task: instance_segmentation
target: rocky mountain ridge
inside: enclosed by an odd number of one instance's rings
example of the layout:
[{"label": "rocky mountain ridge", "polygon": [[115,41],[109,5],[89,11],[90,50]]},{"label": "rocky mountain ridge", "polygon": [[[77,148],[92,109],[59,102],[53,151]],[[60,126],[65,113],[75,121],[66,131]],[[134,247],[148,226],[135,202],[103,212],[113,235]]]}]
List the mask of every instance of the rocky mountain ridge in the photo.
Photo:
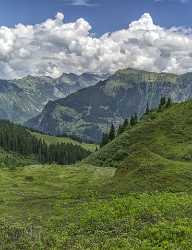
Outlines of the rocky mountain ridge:
[{"label": "rocky mountain ridge", "polygon": [[47,104],[41,114],[27,122],[26,125],[44,132],[52,134],[60,134],[64,133],[69,134],[74,134],[85,139],[100,141],[103,132],[109,129],[112,122],[117,125],[127,118],[136,113],[140,116],[145,112],[147,103],[151,109],[158,106],[162,96],[169,97],[175,102],[181,102],[190,99],[192,96],[192,73],[188,73],[183,75],[178,75],[163,73],[156,73],[130,69],[131,68],[118,71],[106,80],[101,81],[95,85],[81,90],[66,97],[53,102],[51,101]]}]

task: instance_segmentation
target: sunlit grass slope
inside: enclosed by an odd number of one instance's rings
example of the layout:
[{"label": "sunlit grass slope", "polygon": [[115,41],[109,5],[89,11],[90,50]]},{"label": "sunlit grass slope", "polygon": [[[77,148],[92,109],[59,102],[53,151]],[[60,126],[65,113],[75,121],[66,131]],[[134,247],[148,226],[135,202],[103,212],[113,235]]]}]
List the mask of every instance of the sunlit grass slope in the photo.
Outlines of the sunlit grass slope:
[{"label": "sunlit grass slope", "polygon": [[151,191],[160,190],[183,191],[188,191],[192,189],[191,183],[192,183],[192,101],[173,105],[171,107],[166,109],[161,112],[153,112],[144,118],[139,124],[134,127],[129,129],[111,143],[106,146],[98,152],[90,156],[86,162],[92,163],[96,166],[109,167],[114,167],[118,168],[115,180],[119,190],[120,186],[127,191]]},{"label": "sunlit grass slope", "polygon": [[61,143],[59,144],[63,143],[68,144],[79,145],[85,148],[85,149],[90,151],[91,152],[95,152],[95,151],[97,147],[97,145],[95,144],[81,143],[77,141],[67,137],[60,137],[52,136],[36,132],[30,132],[39,139],[45,140],[44,141],[48,144],[54,144]]}]

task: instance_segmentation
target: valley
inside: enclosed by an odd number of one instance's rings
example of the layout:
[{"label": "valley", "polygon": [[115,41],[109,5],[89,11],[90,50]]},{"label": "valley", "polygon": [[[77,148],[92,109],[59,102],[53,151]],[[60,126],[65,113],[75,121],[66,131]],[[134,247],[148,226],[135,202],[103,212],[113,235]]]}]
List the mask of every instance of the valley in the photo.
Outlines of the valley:
[{"label": "valley", "polygon": [[130,0],[119,1],[95,0],[43,0],[37,1],[15,0],[0,0],[0,250],[192,250],[192,29],[191,20],[192,0],[154,0],[150,1]]},{"label": "valley", "polygon": [[[178,104],[164,104],[144,115],[140,121],[134,125],[128,124],[126,129],[112,141],[80,162],[72,165],[42,164],[29,162],[24,165],[13,168],[3,165],[0,170],[0,180],[1,184],[0,197],[1,228],[0,239],[0,247],[6,249],[77,249],[106,249],[190,249],[192,236],[191,206],[192,198],[191,190],[192,172],[191,120],[192,100]],[[55,137],[31,132],[37,138],[45,139],[46,143],[72,142],[72,139]],[[2,151],[2,155],[8,154],[17,159],[14,153]]]}]

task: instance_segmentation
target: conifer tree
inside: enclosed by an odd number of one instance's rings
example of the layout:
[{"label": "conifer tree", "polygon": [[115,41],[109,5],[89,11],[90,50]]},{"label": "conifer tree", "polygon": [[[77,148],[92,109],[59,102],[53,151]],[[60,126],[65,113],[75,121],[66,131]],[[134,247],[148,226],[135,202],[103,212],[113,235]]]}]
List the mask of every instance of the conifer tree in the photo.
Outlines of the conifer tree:
[{"label": "conifer tree", "polygon": [[127,118],[126,118],[123,124],[123,128],[124,130],[129,126],[129,122]]},{"label": "conifer tree", "polygon": [[135,115],[131,116],[130,123],[131,126],[133,126],[137,124],[138,122],[138,118],[136,113]]},{"label": "conifer tree", "polygon": [[158,110],[161,111],[162,109],[166,104],[166,98],[165,97],[161,97],[159,106]]},{"label": "conifer tree", "polygon": [[138,122],[138,117],[136,113],[134,116],[134,118],[135,126]]},{"label": "conifer tree", "polygon": [[100,147],[102,147],[106,145],[107,143],[108,145],[109,139],[109,138],[107,133],[103,133],[102,140],[100,144]]},{"label": "conifer tree", "polygon": [[131,116],[130,123],[131,126],[134,126],[134,116]]},{"label": "conifer tree", "polygon": [[120,124],[118,130],[117,131],[117,135],[119,135],[123,133],[124,132],[124,128],[123,125]]},{"label": "conifer tree", "polygon": [[172,102],[171,98],[169,97],[167,101],[166,106],[167,108],[171,106]]},{"label": "conifer tree", "polygon": [[113,124],[114,123],[112,123],[109,134],[108,138],[110,142],[111,141],[114,140],[116,135],[115,128]]},{"label": "conifer tree", "polygon": [[117,130],[117,135],[119,135],[123,133],[129,125],[129,122],[127,118],[126,118],[123,123],[124,124],[119,125],[118,132]]},{"label": "conifer tree", "polygon": [[165,97],[161,97],[160,104],[160,106],[164,106],[166,103],[166,98]]},{"label": "conifer tree", "polygon": [[147,101],[147,104],[145,114],[149,114],[150,112],[149,103]]}]

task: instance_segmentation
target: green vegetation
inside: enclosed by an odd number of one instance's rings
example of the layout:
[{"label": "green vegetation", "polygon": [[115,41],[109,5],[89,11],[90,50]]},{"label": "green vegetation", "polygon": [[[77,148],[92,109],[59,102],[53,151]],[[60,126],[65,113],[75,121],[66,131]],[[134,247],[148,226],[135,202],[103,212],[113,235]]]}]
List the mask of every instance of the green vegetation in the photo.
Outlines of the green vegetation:
[{"label": "green vegetation", "polygon": [[[103,136],[100,145],[101,148],[106,145],[112,141],[118,136],[124,132],[130,127],[131,127],[135,126],[138,122],[138,117],[136,113],[135,115],[131,116],[130,121],[126,118],[123,123],[124,124],[120,124],[117,130],[117,132],[113,124],[113,122],[109,131],[109,133],[103,133]],[[164,107],[160,105],[161,109],[162,108]]]},{"label": "green vegetation", "polygon": [[192,195],[185,193],[173,194],[175,193],[164,193],[122,194],[114,193],[107,189],[116,170],[112,168],[95,168],[90,166],[84,167],[32,166],[15,170],[0,170],[0,177],[1,186],[0,193],[0,212],[1,216],[0,225],[0,248],[18,250],[25,249],[29,250],[38,249],[83,249],[91,249],[95,250],[100,249],[144,249],[190,249],[192,241]]},{"label": "green vegetation", "polygon": [[8,152],[3,149],[0,146],[0,169],[5,168],[14,169],[18,167],[22,167],[33,164],[37,164],[38,162],[36,158],[32,156],[24,156],[15,152]]},{"label": "green vegetation", "polygon": [[79,142],[76,140],[72,139],[69,137],[62,137],[52,136],[41,133],[36,132],[32,132],[30,133],[38,139],[41,139],[49,145],[52,144],[63,144],[61,143],[68,144],[77,145],[81,146],[87,150],[91,152],[95,152],[97,145],[95,144],[84,143]]},{"label": "green vegetation", "polygon": [[[122,249],[129,250],[176,250],[191,249],[192,239],[192,120],[192,102],[171,105],[171,100],[162,100],[159,108],[155,111],[148,110],[140,122],[136,122],[131,125],[127,120],[122,124],[123,132],[115,133],[116,137],[99,151],[94,153],[82,162],[74,166],[36,165],[13,169],[1,168],[0,173],[0,181],[1,185],[0,194],[0,249],[29,250],[38,249],[42,250],[63,249],[71,250],[75,249],[114,250]],[[111,130],[114,136],[114,129],[112,125]]]},{"label": "green vegetation", "polygon": [[118,168],[114,184],[118,190],[120,187],[126,191],[152,191],[156,190],[173,191],[184,191],[191,190],[192,174],[191,170],[192,166],[192,122],[191,118],[192,110],[192,102],[183,103],[172,105],[168,108],[166,108],[152,112],[144,116],[143,120],[133,127],[129,127],[124,133],[119,136],[113,141],[94,154],[93,154],[84,161],[94,164],[96,166],[109,167],[109,166]]},{"label": "green vegetation", "polygon": [[76,162],[81,160],[86,157],[91,153],[79,144],[65,144],[67,143],[48,144],[43,141],[42,138],[39,139],[26,129],[20,125],[16,125],[7,121],[2,120],[0,123],[0,147],[4,149],[5,151],[10,152],[14,152],[28,158],[35,158],[36,162],[47,163],[51,163],[55,162],[59,164],[72,164]]}]

